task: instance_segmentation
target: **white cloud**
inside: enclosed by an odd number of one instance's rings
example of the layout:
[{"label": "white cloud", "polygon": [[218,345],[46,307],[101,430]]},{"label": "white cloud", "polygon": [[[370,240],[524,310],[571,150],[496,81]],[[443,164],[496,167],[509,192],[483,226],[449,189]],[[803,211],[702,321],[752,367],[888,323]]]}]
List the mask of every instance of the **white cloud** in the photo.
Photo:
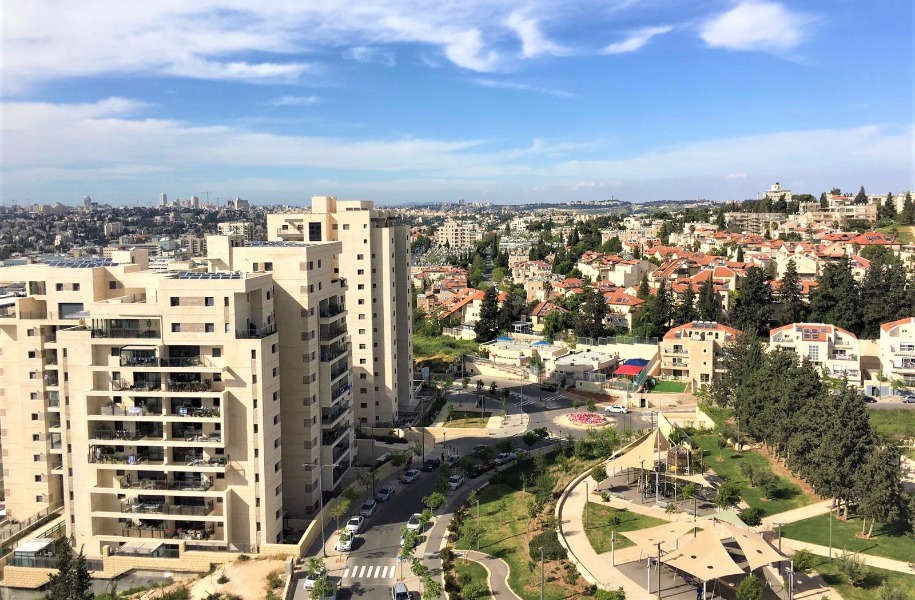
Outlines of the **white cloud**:
[{"label": "white cloud", "polygon": [[298,96],[284,95],[270,102],[271,105],[276,106],[302,106],[319,104],[321,101],[319,97],[314,95],[306,96]]},{"label": "white cloud", "polygon": [[803,27],[813,20],[810,17],[791,11],[782,4],[763,0],[749,0],[740,3],[732,9],[711,18],[702,25],[700,35],[709,46],[735,50],[776,52],[790,50],[798,46],[804,39]]},{"label": "white cloud", "polygon": [[606,46],[601,52],[605,54],[617,54],[633,52],[640,49],[656,36],[670,32],[673,28],[670,26],[657,26],[642,29],[633,33],[626,39]]},{"label": "white cloud", "polygon": [[390,51],[378,48],[363,46],[358,46],[348,49],[343,53],[343,57],[348,60],[353,60],[358,62],[373,63],[379,64],[390,67],[396,65],[396,59],[394,53]]},{"label": "white cloud", "polygon": [[506,21],[506,25],[515,31],[522,44],[522,57],[531,58],[547,54],[564,54],[565,50],[559,45],[547,39],[542,33],[538,19],[527,16],[517,11],[511,14]]},{"label": "white cloud", "polygon": [[278,79],[295,79],[307,69],[307,65],[299,63],[280,64],[274,63],[220,62],[194,58],[175,63],[166,68],[165,72],[177,76],[201,79],[224,80],[259,81]]},{"label": "white cloud", "polygon": [[497,80],[485,78],[477,78],[472,80],[474,84],[489,88],[498,88],[552,95],[567,98],[575,98],[576,94],[563,90],[543,87],[522,83]]},{"label": "white cloud", "polygon": [[747,175],[744,173],[732,173],[725,176],[725,180],[730,181],[738,181],[746,179]]}]

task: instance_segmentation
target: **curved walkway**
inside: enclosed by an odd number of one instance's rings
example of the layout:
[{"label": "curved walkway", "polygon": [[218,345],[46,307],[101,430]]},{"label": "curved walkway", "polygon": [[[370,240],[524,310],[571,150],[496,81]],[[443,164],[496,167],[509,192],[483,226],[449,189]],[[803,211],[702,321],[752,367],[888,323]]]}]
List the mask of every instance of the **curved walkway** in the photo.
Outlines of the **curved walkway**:
[{"label": "curved walkway", "polygon": [[488,574],[488,587],[493,597],[517,600],[523,600],[519,596],[512,591],[509,586],[508,581],[510,571],[508,565],[503,560],[481,552],[472,550],[467,550],[463,551],[456,551],[456,558],[463,557],[479,564],[485,568]]}]

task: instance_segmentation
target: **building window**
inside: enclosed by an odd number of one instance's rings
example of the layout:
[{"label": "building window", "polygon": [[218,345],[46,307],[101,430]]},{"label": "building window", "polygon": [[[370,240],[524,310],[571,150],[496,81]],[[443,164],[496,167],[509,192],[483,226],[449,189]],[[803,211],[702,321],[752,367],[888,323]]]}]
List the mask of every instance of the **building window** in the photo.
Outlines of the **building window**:
[{"label": "building window", "polygon": [[174,307],[180,305],[180,301],[179,297],[170,297],[170,306]]},{"label": "building window", "polygon": [[80,291],[80,284],[78,283],[73,283],[72,286],[72,290],[75,291]]},{"label": "building window", "polygon": [[321,240],[321,223],[315,223],[313,222],[308,224],[309,241],[316,242]]},{"label": "building window", "polygon": [[267,271],[272,271],[273,269],[273,263],[271,262],[265,262],[264,265],[264,270]]},{"label": "building window", "polygon": [[357,254],[357,260],[362,260],[364,259],[364,255],[362,254]]},{"label": "building window", "polygon": [[55,291],[63,291],[63,284],[61,283],[57,283],[55,286]]},{"label": "building window", "polygon": [[348,224],[343,224],[343,230],[348,230],[350,229],[350,225]]},{"label": "building window", "polygon": [[814,345],[808,346],[808,359],[813,362],[819,361],[819,347]]},{"label": "building window", "polygon": [[214,297],[205,297],[205,306],[209,307],[213,307],[215,305],[214,302]]},{"label": "building window", "polygon": [[273,377],[277,377],[278,373],[278,371],[277,367],[273,367],[272,372]]},{"label": "building window", "polygon": [[221,348],[213,348],[212,351],[212,357],[215,358],[219,358],[222,356],[221,352]]},{"label": "building window", "polygon": [[34,421],[38,421],[39,419],[39,414],[37,413],[31,413],[31,420]]},{"label": "building window", "polygon": [[172,323],[171,326],[171,330],[173,333],[177,333],[181,331],[181,327],[180,323]]},{"label": "building window", "polygon": [[215,332],[215,328],[213,323],[206,323],[205,326],[205,332],[208,333],[213,333]]}]

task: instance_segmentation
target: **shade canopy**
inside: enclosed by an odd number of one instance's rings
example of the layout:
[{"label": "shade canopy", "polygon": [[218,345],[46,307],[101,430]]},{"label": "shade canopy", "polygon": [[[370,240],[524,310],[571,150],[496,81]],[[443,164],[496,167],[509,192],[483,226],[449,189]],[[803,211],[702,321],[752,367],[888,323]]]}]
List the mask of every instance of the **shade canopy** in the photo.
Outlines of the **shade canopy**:
[{"label": "shade canopy", "polygon": [[614,373],[616,375],[637,375],[642,372],[643,367],[636,365],[628,365],[624,364],[617,369]]},{"label": "shade canopy", "polygon": [[[656,549],[658,543],[662,543],[662,550],[671,551],[677,546],[676,541],[697,528],[709,527],[708,523],[697,523],[689,521],[680,521],[678,522],[670,522],[650,528],[632,531],[622,531],[618,533],[629,539],[639,547],[650,553]],[[721,543],[716,540],[717,545]]]},{"label": "shade canopy", "polygon": [[[666,452],[671,447],[665,436],[656,428],[650,433],[646,435],[644,439],[624,454],[604,464],[607,469],[643,468],[653,469],[655,462],[666,460]],[[612,487],[610,478],[598,484],[597,490],[608,489]]]},{"label": "shade canopy", "polygon": [[650,361],[646,359],[642,359],[635,358],[631,359],[624,360],[624,365],[634,365],[642,367],[646,366]]},{"label": "shade canopy", "polygon": [[712,519],[713,529],[721,540],[733,538],[736,542],[745,556],[751,571],[768,564],[780,561],[786,558],[765,541],[762,536],[749,528],[736,526],[730,523]]},{"label": "shade canopy", "polygon": [[744,570],[735,562],[719,539],[717,532],[711,529],[707,529],[698,533],[692,541],[662,558],[663,563],[694,576],[703,581],[707,581],[734,575],[743,574]]}]

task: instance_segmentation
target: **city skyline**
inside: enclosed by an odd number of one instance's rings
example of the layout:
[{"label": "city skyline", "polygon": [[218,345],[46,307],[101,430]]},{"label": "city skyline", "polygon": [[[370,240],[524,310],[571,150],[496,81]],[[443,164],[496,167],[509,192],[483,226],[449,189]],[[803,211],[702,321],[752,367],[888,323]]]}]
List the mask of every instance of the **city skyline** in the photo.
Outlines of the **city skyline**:
[{"label": "city skyline", "polygon": [[914,187],[912,6],[906,3],[711,1],[676,7],[622,0],[608,3],[475,3],[458,8],[418,3],[302,6],[271,3],[266,8],[228,2],[135,6],[98,2],[63,7],[43,2],[4,6],[3,47],[2,202],[77,204],[86,193],[99,203],[155,205],[163,190],[172,198],[241,196],[256,204],[305,204],[313,193],[372,199],[379,203],[477,201],[505,204],[618,198],[635,202],[699,196],[713,200],[750,198],[778,180],[796,193],[817,193],[835,186],[854,193],[863,184],[870,193],[900,192]]}]

